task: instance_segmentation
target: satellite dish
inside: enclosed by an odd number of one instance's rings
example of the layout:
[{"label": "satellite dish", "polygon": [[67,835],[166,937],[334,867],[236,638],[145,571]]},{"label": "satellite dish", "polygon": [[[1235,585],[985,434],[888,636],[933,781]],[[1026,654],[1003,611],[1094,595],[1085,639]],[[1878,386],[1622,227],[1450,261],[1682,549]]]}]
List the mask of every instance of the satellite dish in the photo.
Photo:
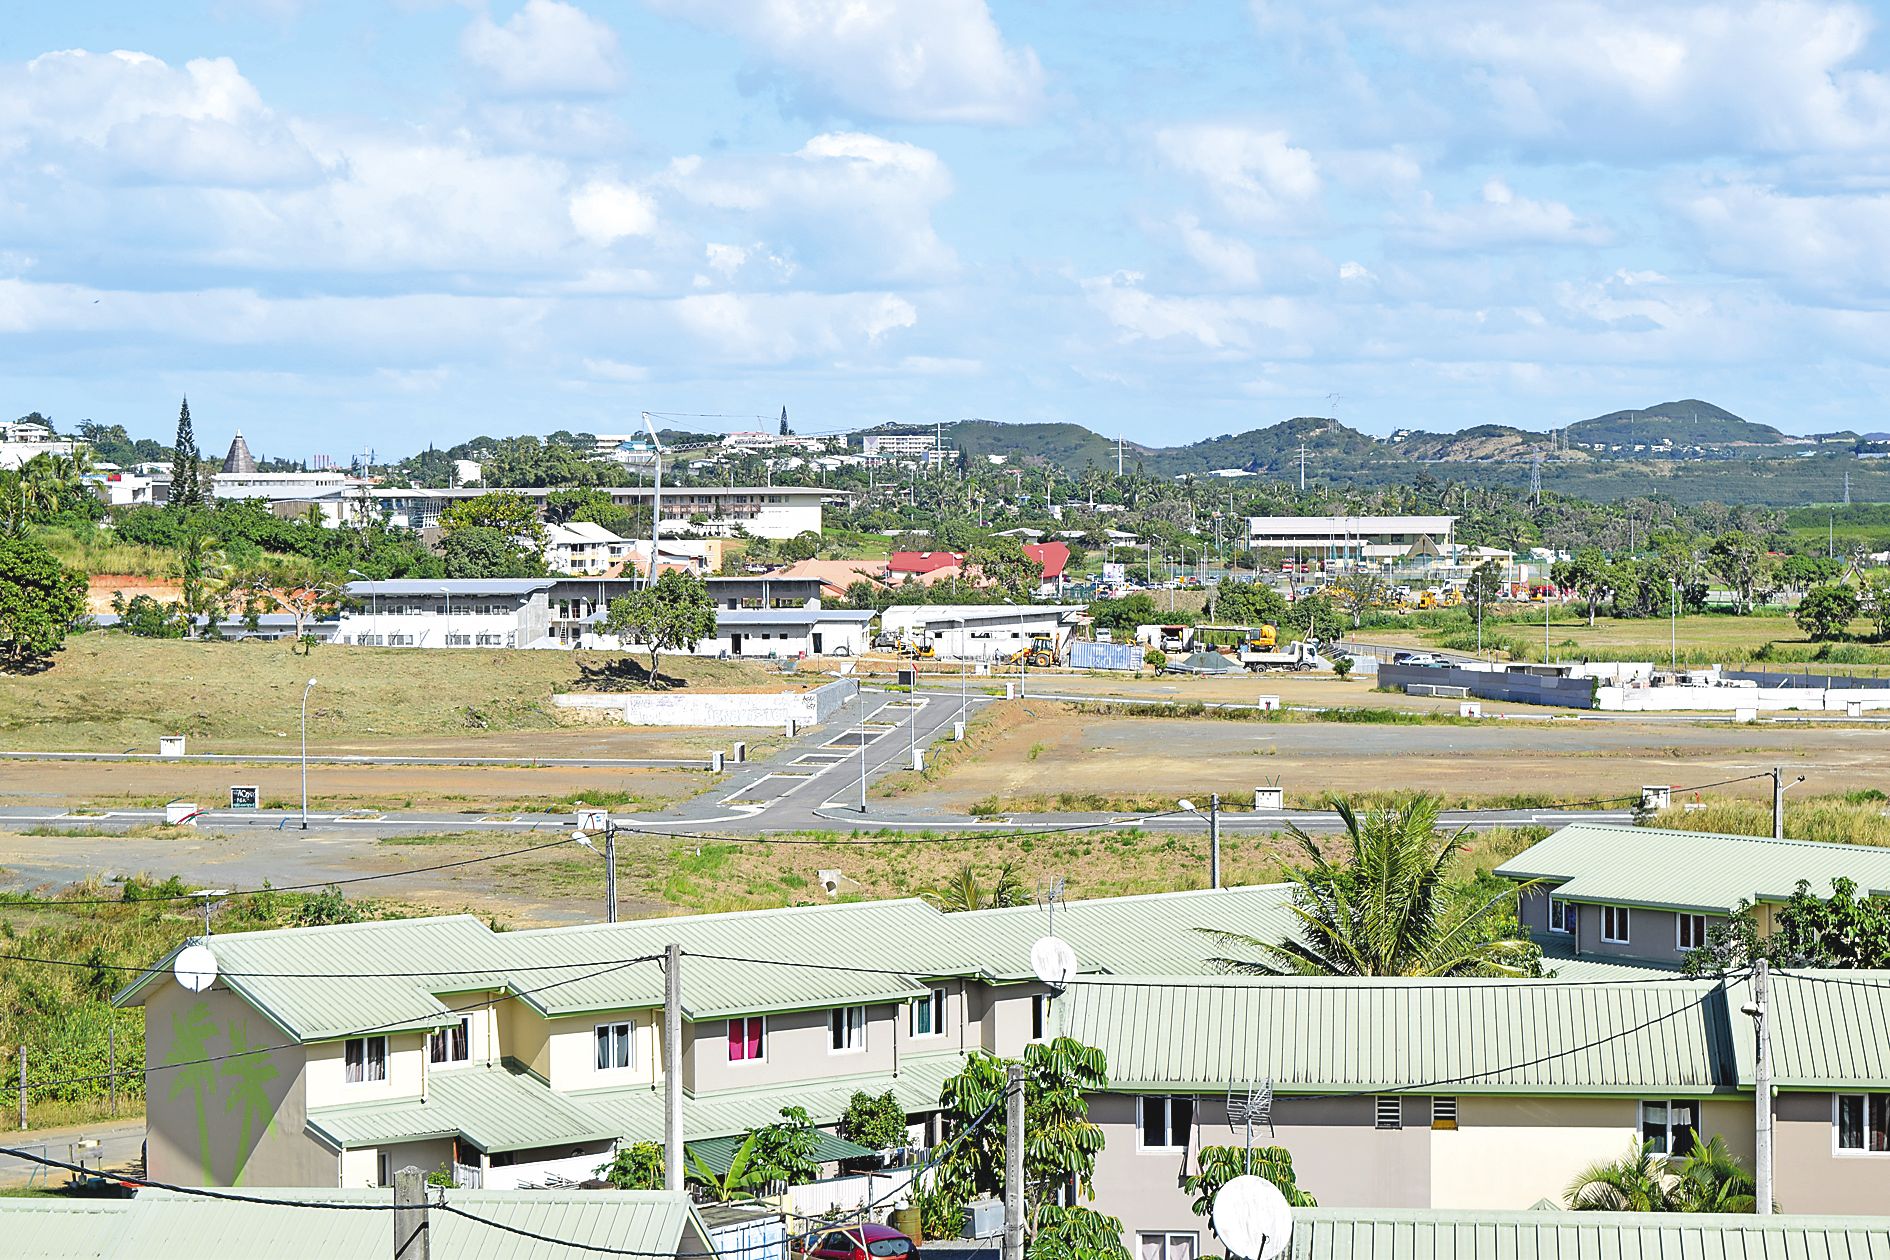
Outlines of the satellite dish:
[{"label": "satellite dish", "polygon": [[179,984],[191,992],[201,992],[209,988],[217,977],[218,967],[215,954],[203,943],[193,943],[180,952],[174,961],[174,975]]},{"label": "satellite dish", "polygon": [[1031,948],[1030,957],[1033,972],[1039,980],[1046,984],[1061,988],[1077,974],[1077,961],[1073,948],[1066,942],[1056,936],[1046,936],[1036,941]]},{"label": "satellite dish", "polygon": [[1258,1176],[1248,1174],[1235,1177],[1225,1184],[1213,1199],[1210,1216],[1211,1225],[1231,1256],[1244,1260],[1273,1260],[1283,1254],[1290,1240],[1292,1221],[1289,1207],[1281,1191],[1272,1183]]}]

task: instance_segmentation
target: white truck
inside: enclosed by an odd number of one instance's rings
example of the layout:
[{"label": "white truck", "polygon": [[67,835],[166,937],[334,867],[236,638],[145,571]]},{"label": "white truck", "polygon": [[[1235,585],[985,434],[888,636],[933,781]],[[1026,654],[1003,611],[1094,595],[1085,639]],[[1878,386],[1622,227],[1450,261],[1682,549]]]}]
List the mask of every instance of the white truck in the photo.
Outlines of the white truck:
[{"label": "white truck", "polygon": [[1253,672],[1333,670],[1333,661],[1319,653],[1317,641],[1298,640],[1287,644],[1277,650],[1261,651],[1242,649],[1238,654],[1239,662]]}]

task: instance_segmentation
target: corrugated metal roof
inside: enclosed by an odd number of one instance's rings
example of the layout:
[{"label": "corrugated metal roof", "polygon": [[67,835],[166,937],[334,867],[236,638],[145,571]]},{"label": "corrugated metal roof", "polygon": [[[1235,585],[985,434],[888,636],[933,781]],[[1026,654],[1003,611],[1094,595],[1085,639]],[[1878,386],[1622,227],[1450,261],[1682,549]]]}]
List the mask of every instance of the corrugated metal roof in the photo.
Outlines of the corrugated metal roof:
[{"label": "corrugated metal roof", "polygon": [[1434,1087],[1440,1092],[1633,1093],[1703,1094],[1737,1087],[1729,1018],[1716,981],[1629,982],[1575,987],[1464,980],[1220,979],[1209,985],[1181,978],[1080,981],[1052,1004],[1052,1027],[1106,1052],[1112,1084],[1131,1090],[1189,1086],[1211,1089],[1270,1079],[1281,1093]]},{"label": "corrugated metal roof", "polygon": [[[262,1205],[146,1190],[130,1201],[111,1255],[149,1260],[253,1260],[329,1260],[344,1256],[378,1256],[392,1253],[392,1213],[384,1211],[339,1210],[298,1206],[308,1202],[376,1204],[392,1202],[392,1190],[269,1190],[268,1195],[291,1204]],[[428,1228],[432,1253],[462,1260],[579,1260],[598,1246],[651,1253],[701,1251],[706,1233],[685,1195],[656,1192],[454,1191],[447,1193],[452,1206],[484,1219],[570,1242],[571,1246],[536,1241],[449,1213],[429,1212]]]},{"label": "corrugated metal roof", "polygon": [[[746,1138],[745,1134],[687,1142],[686,1154],[699,1158],[712,1172],[726,1173],[732,1165],[735,1154]],[[819,1132],[812,1159],[817,1163],[828,1163],[873,1156],[875,1151],[830,1133]]]},{"label": "corrugated metal roof", "polygon": [[619,1136],[618,1131],[510,1062],[489,1067],[482,1065],[430,1070],[427,1077],[428,1097],[313,1109],[307,1122],[337,1146],[374,1146],[389,1142],[458,1135],[485,1152],[521,1150],[572,1142],[599,1141]]},{"label": "corrugated metal roof", "polygon": [[22,1198],[0,1198],[0,1237],[4,1237],[4,1253],[11,1260],[100,1260],[122,1254],[114,1249],[131,1206],[130,1200]]},{"label": "corrugated metal roof", "polygon": [[782,625],[815,625],[823,623],[865,623],[877,615],[871,610],[817,609],[733,609],[717,610],[717,626]]},{"label": "corrugated metal roof", "polygon": [[502,595],[511,596],[524,595],[551,588],[555,582],[553,578],[524,578],[514,579],[367,580],[345,584],[344,591],[351,596],[436,596],[444,594],[455,596]]},{"label": "corrugated metal roof", "polygon": [[[1773,1079],[1779,1088],[1829,1088],[1834,1082],[1853,1089],[1890,1089],[1890,971],[1812,971],[1772,975],[1768,991],[1773,1011]],[[1755,1048],[1751,1024],[1737,1009],[1751,997],[1751,987],[1742,981],[1730,990],[1730,1008],[1737,1023],[1735,1040],[1741,1084],[1752,1086]]]},{"label": "corrugated metal roof", "polygon": [[1856,1260],[1890,1260],[1890,1218],[1585,1212],[1321,1208],[1293,1210],[1292,1260],[1598,1260],[1743,1260],[1823,1257]]},{"label": "corrugated metal roof", "polygon": [[1864,892],[1890,893],[1890,849],[1690,831],[1579,823],[1568,825],[1497,867],[1498,874],[1514,878],[1538,878],[1561,883],[1555,895],[1576,901],[1724,912],[1749,899],[1783,900],[1791,895],[1800,879],[1809,881],[1814,892],[1828,896],[1833,878],[1848,877]]}]

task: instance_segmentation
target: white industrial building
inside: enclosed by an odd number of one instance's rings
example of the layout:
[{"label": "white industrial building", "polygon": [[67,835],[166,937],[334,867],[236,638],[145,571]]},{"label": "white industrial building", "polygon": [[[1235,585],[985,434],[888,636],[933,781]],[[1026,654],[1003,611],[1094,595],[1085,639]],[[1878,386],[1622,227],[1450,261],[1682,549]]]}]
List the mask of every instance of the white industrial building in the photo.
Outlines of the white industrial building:
[{"label": "white industrial building", "polygon": [[905,434],[873,434],[862,437],[862,452],[868,459],[910,459],[936,465],[946,454],[936,433],[909,433]]},{"label": "white industrial building", "polygon": [[[824,655],[857,657],[866,651],[869,641],[868,626],[874,614],[870,611],[814,608],[718,610],[716,635],[701,640],[689,654],[712,657],[782,659]],[[578,646],[611,650],[634,650],[638,645],[591,633],[584,636]]]},{"label": "white industrial building", "polygon": [[[574,521],[547,526],[545,557],[547,566],[557,572],[569,575],[587,576],[602,575],[623,560],[631,546],[629,541],[593,522]],[[643,567],[648,567],[646,553]]]},{"label": "white industrial building", "polygon": [[48,426],[26,421],[0,423],[0,470],[15,470],[40,454],[72,455],[77,444],[74,440],[58,438]]},{"label": "white industrial building", "polygon": [[1033,638],[1044,635],[1052,640],[1059,658],[1066,654],[1075,631],[1077,617],[1085,610],[1083,605],[893,605],[881,614],[882,631],[907,640],[930,643],[939,657],[986,662],[1001,659],[1029,646]]},{"label": "white industrial building", "polygon": [[1313,557],[1362,560],[1392,560],[1418,554],[1429,554],[1449,544],[1456,517],[1448,515],[1392,515],[1388,516],[1304,516],[1252,517],[1248,519],[1248,547],[1253,550],[1290,551]]},{"label": "white industrial building", "polygon": [[360,605],[343,609],[333,642],[363,646],[431,648],[517,648],[558,645],[550,636],[549,593],[556,582],[550,578],[464,579],[360,581],[347,584],[344,592]]}]

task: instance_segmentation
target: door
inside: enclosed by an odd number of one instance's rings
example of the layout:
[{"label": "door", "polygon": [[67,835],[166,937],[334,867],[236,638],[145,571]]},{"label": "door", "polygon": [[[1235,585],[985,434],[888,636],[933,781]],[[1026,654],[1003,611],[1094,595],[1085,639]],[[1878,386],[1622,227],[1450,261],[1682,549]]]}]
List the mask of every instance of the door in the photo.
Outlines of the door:
[{"label": "door", "polygon": [[812,633],[812,650],[814,655],[821,655],[823,652],[823,633],[817,631]]},{"label": "door", "polygon": [[741,654],[742,650],[743,635],[739,633],[731,633],[730,637],[731,655],[738,656]]}]

